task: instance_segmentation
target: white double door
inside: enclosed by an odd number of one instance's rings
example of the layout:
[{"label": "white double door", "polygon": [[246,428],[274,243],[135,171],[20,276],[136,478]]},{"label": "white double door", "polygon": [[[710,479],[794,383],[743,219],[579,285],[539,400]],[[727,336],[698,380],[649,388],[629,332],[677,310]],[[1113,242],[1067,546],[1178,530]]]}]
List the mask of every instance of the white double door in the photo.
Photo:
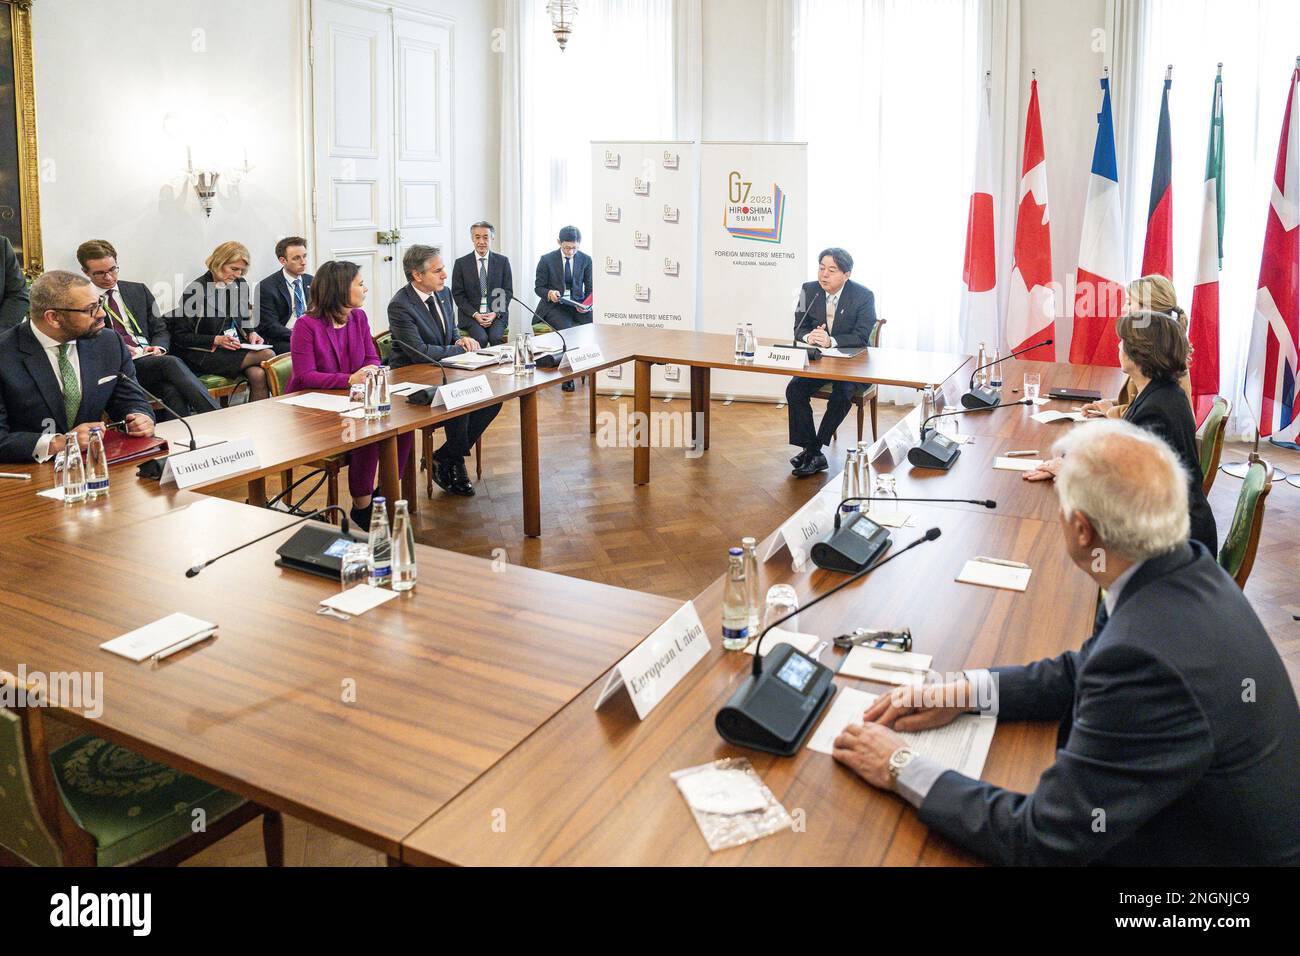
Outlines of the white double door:
[{"label": "white double door", "polygon": [[451,30],[444,22],[364,0],[312,0],[311,54],[314,262],[345,258],[359,264],[370,291],[365,306],[375,333],[387,329],[387,302],[405,281],[400,257],[414,243],[441,246],[449,258],[452,234],[451,89]]}]

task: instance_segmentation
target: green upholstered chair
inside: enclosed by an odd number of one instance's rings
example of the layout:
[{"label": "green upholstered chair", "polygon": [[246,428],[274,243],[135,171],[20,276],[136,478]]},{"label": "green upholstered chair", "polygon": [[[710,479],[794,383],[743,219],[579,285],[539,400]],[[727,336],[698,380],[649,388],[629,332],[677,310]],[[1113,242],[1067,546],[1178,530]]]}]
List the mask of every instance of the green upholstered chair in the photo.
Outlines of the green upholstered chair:
[{"label": "green upholstered chair", "polygon": [[1230,405],[1227,400],[1217,396],[1203,423],[1198,437],[1201,469],[1203,473],[1203,492],[1208,496],[1219,468]]},{"label": "green upholstered chair", "polygon": [[228,405],[230,397],[241,387],[246,387],[246,383],[243,379],[237,380],[214,374],[199,375],[199,380],[212,396],[223,407]]},{"label": "green upholstered chair", "polygon": [[[284,394],[289,380],[292,375],[292,360],[291,353],[282,353],[260,363],[266,374],[270,396],[274,398]],[[339,502],[339,474],[346,461],[346,455],[335,455],[309,462],[308,468],[322,471],[326,476],[327,506],[337,506]],[[289,489],[293,483],[293,471],[290,467],[281,472],[282,488]],[[286,506],[292,507],[292,496],[286,489],[282,500]],[[332,523],[339,523],[337,513],[331,512],[328,519]]]},{"label": "green upholstered chair", "polygon": [[[857,442],[863,441],[864,425],[864,412],[869,402],[873,441],[877,436],[877,407],[879,387],[875,384],[857,386],[851,401],[857,410]],[[877,319],[868,340],[868,347],[879,347],[881,340],[883,327],[887,321],[883,319]],[[827,400],[832,393],[832,385],[828,383],[811,397]]]},{"label": "green upholstered chair", "polygon": [[[94,866],[175,865],[262,815],[264,847],[268,866],[283,866],[283,825],[280,814],[95,736],[83,736],[50,753],[47,748],[41,707],[0,706],[0,861],[39,866]],[[0,671],[0,684],[16,690],[16,677]],[[196,833],[195,823],[201,819],[204,827]],[[5,694],[16,702],[17,694]]]},{"label": "green upholstered chair", "polygon": [[1268,480],[1269,466],[1260,459],[1251,463],[1242,484],[1232,521],[1218,556],[1219,563],[1243,590],[1253,567],[1259,542],[1266,502],[1271,486]]},{"label": "green upholstered chair", "polygon": [[389,364],[392,348],[392,333],[387,331],[373,337],[373,341],[380,356],[382,363],[386,365]]}]

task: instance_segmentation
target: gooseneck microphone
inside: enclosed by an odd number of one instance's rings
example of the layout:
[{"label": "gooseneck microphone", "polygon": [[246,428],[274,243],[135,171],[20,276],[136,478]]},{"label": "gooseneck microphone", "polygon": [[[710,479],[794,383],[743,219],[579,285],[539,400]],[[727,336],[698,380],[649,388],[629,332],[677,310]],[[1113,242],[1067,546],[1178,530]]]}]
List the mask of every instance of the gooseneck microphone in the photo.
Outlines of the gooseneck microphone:
[{"label": "gooseneck microphone", "polygon": [[1053,338],[1047,338],[1037,343],[1015,351],[1006,356],[980,366],[973,370],[968,384],[968,391],[962,398],[962,404],[969,409],[976,409],[996,406],[1000,400],[1001,394],[1001,389],[990,386],[975,387],[975,377],[982,370],[988,368],[1042,346],[1053,344]]},{"label": "gooseneck microphone", "polygon": [[1001,408],[1032,404],[1027,398],[1015,402],[955,410],[950,412],[941,412],[930,416],[921,423],[920,434],[920,442],[908,451],[908,461],[912,466],[944,470],[951,468],[961,451],[959,444],[936,430],[927,428],[930,422],[937,418],[974,412],[985,412]]},{"label": "gooseneck microphone", "polygon": [[996,501],[989,499],[956,499],[934,498],[916,498],[912,497],[898,498],[891,496],[853,496],[842,499],[837,508],[834,523],[834,529],[839,530],[841,526],[842,513],[840,509],[846,504],[851,502],[880,500],[941,503],[967,503],[982,506],[991,509],[996,508]]},{"label": "gooseneck microphone", "polygon": [[190,436],[189,451],[197,450],[198,446],[193,431],[185,417],[181,415],[160,398],[147,389],[134,376],[128,376],[122,372],[117,372],[117,378],[121,381],[131,381],[152,401],[156,402],[182,422]]},{"label": "gooseneck microphone", "polygon": [[971,412],[990,411],[999,408],[1013,407],[1032,404],[1030,399],[1021,399],[1014,402],[994,405],[985,407],[957,409],[952,411],[938,412],[925,419],[920,426],[920,432],[923,439],[926,434],[929,423],[938,418],[965,414]]},{"label": "gooseneck microphone", "polygon": [[337,511],[341,516],[340,528],[343,535],[348,535],[350,530],[349,518],[345,509],[340,506],[334,505],[319,509],[279,528],[246,542],[186,570],[185,574],[187,578],[192,578],[198,575],[203,569],[229,555],[296,526],[330,512]]},{"label": "gooseneck microphone", "polygon": [[537,314],[536,311],[511,293],[507,293],[510,302],[516,302],[522,306],[539,322],[545,325],[560,338],[562,345],[560,355],[545,354],[538,356],[535,363],[538,368],[549,369],[558,368],[567,352],[567,341],[560,330],[551,323]]},{"label": "gooseneck microphone", "polygon": [[433,359],[429,356],[421,352],[394,336],[391,340],[394,346],[400,346],[406,353],[414,358],[418,364],[432,364],[439,368],[442,378],[442,384],[446,385],[448,381],[446,372],[440,360]]}]

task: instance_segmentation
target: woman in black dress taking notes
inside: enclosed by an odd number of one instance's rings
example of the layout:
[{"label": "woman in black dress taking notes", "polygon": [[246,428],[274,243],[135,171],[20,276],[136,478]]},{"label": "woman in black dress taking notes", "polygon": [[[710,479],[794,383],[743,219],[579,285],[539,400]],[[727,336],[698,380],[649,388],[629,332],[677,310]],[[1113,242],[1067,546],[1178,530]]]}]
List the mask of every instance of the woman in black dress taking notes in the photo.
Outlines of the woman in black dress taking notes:
[{"label": "woman in black dress taking notes", "polygon": [[242,377],[248,382],[250,401],[269,397],[268,383],[260,363],[273,357],[273,350],[247,348],[265,344],[253,326],[251,290],[245,277],[251,257],[246,247],[239,242],[229,241],[218,246],[206,261],[207,271],[187,286],[176,309],[169,318],[173,350],[198,375],[214,374],[233,379]]}]

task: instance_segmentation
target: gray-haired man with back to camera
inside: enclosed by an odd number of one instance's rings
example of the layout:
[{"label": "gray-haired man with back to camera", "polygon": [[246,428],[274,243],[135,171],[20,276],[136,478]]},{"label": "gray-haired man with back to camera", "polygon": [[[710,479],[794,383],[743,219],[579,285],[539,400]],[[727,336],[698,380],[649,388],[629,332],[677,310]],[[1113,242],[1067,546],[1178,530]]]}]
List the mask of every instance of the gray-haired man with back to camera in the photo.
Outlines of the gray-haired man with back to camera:
[{"label": "gray-haired man with back to camera", "polygon": [[[896,791],[918,808],[920,820],[984,860],[1002,864],[1207,865],[1300,864],[1300,712],[1287,670],[1248,601],[1202,543],[1189,540],[1187,474],[1165,442],[1128,422],[1108,421],[1078,427],[1056,447],[1064,459],[1057,481],[1063,542],[1073,561],[1105,590],[1094,635],[1078,650],[1030,664],[971,671],[945,687],[942,701],[901,688],[881,697],[835,741],[834,756],[875,786]],[[961,703],[977,698],[996,701],[991,708],[1001,720],[1060,720],[1056,759],[1027,795],[965,777],[910,749],[896,732],[942,727],[967,710]]]}]

